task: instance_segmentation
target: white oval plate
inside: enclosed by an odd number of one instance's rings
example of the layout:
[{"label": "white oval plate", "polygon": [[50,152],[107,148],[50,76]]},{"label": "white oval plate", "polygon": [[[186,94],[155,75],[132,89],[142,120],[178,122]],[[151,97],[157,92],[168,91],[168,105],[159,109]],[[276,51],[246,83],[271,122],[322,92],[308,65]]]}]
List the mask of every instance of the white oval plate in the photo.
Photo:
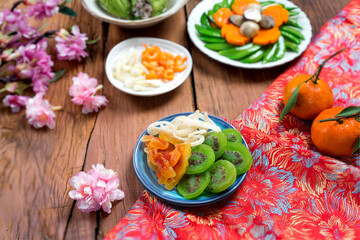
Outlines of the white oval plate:
[{"label": "white oval plate", "polygon": [[168,0],[167,9],[165,12],[157,16],[148,19],[138,20],[129,20],[123,19],[113,16],[109,13],[102,9],[99,3],[95,0],[80,0],[83,6],[90,14],[99,19],[103,21],[127,28],[142,28],[151,26],[156,24],[176,13],[178,11],[186,4],[188,0]]},{"label": "white oval plate", "polygon": [[[114,46],[108,55],[106,60],[105,67],[106,74],[111,84],[115,87],[124,92],[132,95],[141,96],[154,96],[166,93],[173,90],[182,84],[188,77],[191,71],[193,65],[191,56],[187,49],[180,45],[170,41],[162,39],[154,38],[150,38],[140,37],[138,38],[133,38],[125,40]],[[177,73],[172,81],[166,83],[162,83],[161,86],[150,91],[135,91],[129,88],[125,87],[123,83],[113,77],[113,71],[114,65],[119,55],[126,54],[132,47],[139,51],[145,50],[144,43],[149,46],[154,45],[158,46],[163,51],[169,52],[175,55],[180,55],[183,57],[187,57],[187,61],[184,63],[187,67],[184,71]]]},{"label": "white oval plate", "polygon": [[[195,27],[195,24],[200,24],[200,18],[203,13],[213,8],[214,4],[221,2],[223,0],[204,0],[195,7],[190,14],[187,24],[188,32],[191,39],[195,46],[197,47],[205,54],[209,57],[222,63],[237,67],[253,69],[257,69],[268,68],[281,65],[291,61],[302,54],[305,51],[311,40],[312,34],[312,27],[310,21],[304,12],[299,8],[295,10],[300,12],[300,14],[296,16],[292,17],[292,20],[294,17],[303,28],[300,32],[304,35],[305,38],[298,47],[300,48],[298,53],[286,51],[285,56],[281,59],[277,61],[264,64],[260,62],[256,63],[242,63],[242,62],[230,59],[224,56],[219,55],[216,51],[213,51],[205,47],[205,43],[201,41],[198,37],[198,33]],[[281,3],[288,7],[298,7],[291,2],[286,0],[276,0],[277,3]]]}]

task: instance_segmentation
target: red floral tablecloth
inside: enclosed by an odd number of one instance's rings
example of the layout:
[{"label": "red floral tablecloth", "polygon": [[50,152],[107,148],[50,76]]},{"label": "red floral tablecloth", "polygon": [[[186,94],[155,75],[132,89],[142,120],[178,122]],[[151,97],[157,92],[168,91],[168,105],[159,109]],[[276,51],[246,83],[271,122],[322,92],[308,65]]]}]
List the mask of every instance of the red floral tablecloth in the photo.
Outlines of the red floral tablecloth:
[{"label": "red floral tablecloth", "polygon": [[336,159],[321,155],[312,143],[310,137],[310,121],[301,120],[289,113],[279,125],[279,114],[283,108],[282,95],[285,84],[297,74],[314,72],[317,66],[333,53],[343,48],[348,50],[330,60],[322,71],[321,78],[328,82],[333,91],[336,106],[360,105],[360,0],[353,0],[335,17],[328,22],[314,39],[304,54],[288,69],[276,79],[260,98],[235,120],[230,122],[240,130],[247,142],[252,153],[254,161],[247,178],[235,194],[218,204],[194,209],[174,207],[158,200],[145,191],[127,214],[107,235],[105,239],[124,239],[128,238],[143,239],[272,239],[280,238],[287,239],[360,239],[360,154],[351,157]]}]

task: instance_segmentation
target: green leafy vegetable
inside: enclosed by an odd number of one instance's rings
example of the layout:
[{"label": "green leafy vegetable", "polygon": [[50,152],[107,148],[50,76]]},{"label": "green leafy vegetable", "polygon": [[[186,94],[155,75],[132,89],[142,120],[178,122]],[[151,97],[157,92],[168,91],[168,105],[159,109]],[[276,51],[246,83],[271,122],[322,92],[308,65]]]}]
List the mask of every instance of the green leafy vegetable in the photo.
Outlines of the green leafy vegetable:
[{"label": "green leafy vegetable", "polygon": [[147,1],[151,4],[152,8],[152,16],[156,16],[161,14],[162,12],[163,14],[164,8],[165,10],[167,4],[167,0],[149,0]]},{"label": "green leafy vegetable", "polygon": [[131,6],[129,1],[127,0],[99,0],[100,5],[107,11],[113,15],[117,17],[126,19],[130,19],[132,18],[131,11]]}]

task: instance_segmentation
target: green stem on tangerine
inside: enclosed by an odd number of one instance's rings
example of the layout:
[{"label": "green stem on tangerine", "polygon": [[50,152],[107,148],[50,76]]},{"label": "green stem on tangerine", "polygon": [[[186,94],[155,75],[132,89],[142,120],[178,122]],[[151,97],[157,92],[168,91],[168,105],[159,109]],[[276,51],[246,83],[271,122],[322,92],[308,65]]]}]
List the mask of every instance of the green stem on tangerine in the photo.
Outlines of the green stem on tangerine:
[{"label": "green stem on tangerine", "polygon": [[345,50],[347,49],[345,48],[342,49],[333,54],[329,57],[319,66],[317,70],[309,79],[305,81],[306,83],[311,80],[314,84],[317,84],[318,79],[319,81],[319,76],[322,70],[322,69],[326,63],[328,61],[332,58],[340,53]]},{"label": "green stem on tangerine", "polygon": [[343,117],[340,117],[336,118],[332,118],[320,120],[319,123],[330,121],[336,121],[340,124],[344,123],[343,122],[342,118],[345,118]]},{"label": "green stem on tangerine", "polygon": [[339,117],[335,118],[331,118],[320,120],[319,123],[323,122],[332,121],[336,121],[340,124],[344,123],[343,122],[343,120],[341,119],[348,118],[354,118],[356,119],[358,117],[357,114],[354,114],[352,115]]}]

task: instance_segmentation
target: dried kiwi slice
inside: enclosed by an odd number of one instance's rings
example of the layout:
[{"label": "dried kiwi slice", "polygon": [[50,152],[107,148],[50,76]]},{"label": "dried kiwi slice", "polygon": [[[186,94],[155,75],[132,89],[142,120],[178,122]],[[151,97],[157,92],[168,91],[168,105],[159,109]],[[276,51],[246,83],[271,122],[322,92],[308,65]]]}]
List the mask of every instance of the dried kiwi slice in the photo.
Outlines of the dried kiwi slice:
[{"label": "dried kiwi slice", "polygon": [[209,145],[213,150],[215,154],[215,159],[217,159],[222,155],[226,148],[227,142],[227,140],[225,134],[221,132],[211,132],[207,134],[204,141],[204,144]]},{"label": "dried kiwi slice", "polygon": [[211,180],[209,184],[206,189],[210,192],[215,193],[221,192],[225,190],[229,187],[235,182],[236,176],[236,170],[234,165],[230,162],[226,160],[218,160],[206,171],[210,172]]},{"label": "dried kiwi slice", "polygon": [[186,174],[195,174],[200,173],[205,171],[214,163],[215,159],[215,154],[211,147],[207,145],[203,144],[202,144],[193,148],[189,160],[189,164],[186,170]]},{"label": "dried kiwi slice", "polygon": [[233,142],[242,143],[242,136],[241,134],[238,130],[230,128],[229,129],[225,129],[221,131],[225,134],[225,135],[227,139],[228,142]]},{"label": "dried kiwi slice", "polygon": [[243,174],[249,170],[251,166],[253,161],[252,156],[250,152],[247,147],[240,143],[236,143],[228,142],[226,149],[223,154],[221,158],[229,161],[233,164],[234,164],[236,169],[237,175]]},{"label": "dried kiwi slice", "polygon": [[184,175],[184,176],[180,181],[177,186],[178,191],[183,197],[187,199],[191,199],[196,197],[200,195],[206,188],[210,182],[211,177],[210,176],[210,172],[206,171],[205,172],[198,174]]}]

